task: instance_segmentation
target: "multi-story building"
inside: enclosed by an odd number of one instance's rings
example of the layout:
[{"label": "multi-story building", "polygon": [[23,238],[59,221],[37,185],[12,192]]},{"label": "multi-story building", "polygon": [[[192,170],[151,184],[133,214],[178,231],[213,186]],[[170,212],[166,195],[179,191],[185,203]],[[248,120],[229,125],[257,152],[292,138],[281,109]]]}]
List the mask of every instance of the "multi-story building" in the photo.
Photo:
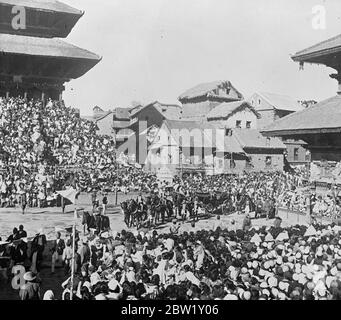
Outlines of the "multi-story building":
[{"label": "multi-story building", "polygon": [[[265,128],[273,123],[277,120],[296,112],[304,110],[304,107],[299,102],[290,96],[264,92],[255,92],[248,100],[258,113],[260,116],[257,123],[257,127],[261,129]],[[306,143],[302,140],[288,139],[281,139],[286,146],[286,160],[291,166],[300,165],[305,165],[309,163],[310,159],[309,154],[305,147]]]},{"label": "multi-story building", "polygon": [[198,121],[205,117],[213,108],[222,103],[226,103],[230,102],[243,100],[243,95],[232,85],[230,81],[225,80],[223,81],[216,81],[208,83],[200,84],[188,90],[179,96],[178,100],[182,103],[183,112],[182,114],[182,118],[185,119]]}]

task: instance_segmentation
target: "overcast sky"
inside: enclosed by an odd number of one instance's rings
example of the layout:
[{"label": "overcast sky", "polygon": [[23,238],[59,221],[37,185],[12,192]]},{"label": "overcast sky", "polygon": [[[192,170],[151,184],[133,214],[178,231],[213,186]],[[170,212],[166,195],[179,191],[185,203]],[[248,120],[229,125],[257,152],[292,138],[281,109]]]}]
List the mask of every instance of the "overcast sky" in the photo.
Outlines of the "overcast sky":
[{"label": "overcast sky", "polygon": [[[91,116],[93,106],[98,105],[105,109],[130,106],[132,101],[147,103],[156,100],[166,103],[178,103],[177,98],[182,92],[199,83],[217,80],[229,80],[246,98],[256,91],[263,91],[286,94],[296,98],[321,100],[336,94],[338,83],[327,76],[334,71],[324,66],[305,65],[304,71],[299,71],[299,66],[291,60],[290,55],[309,46],[339,34],[341,29],[341,9],[340,0],[147,0],[63,0],[67,4],[85,11],[85,15],[79,21],[67,39],[67,41],[96,53],[103,57],[102,61],[86,75],[67,84],[64,98],[67,104],[81,109],[82,114]],[[322,30],[315,30],[312,25],[313,15],[312,10],[315,5],[324,5],[326,12],[326,28]]]}]

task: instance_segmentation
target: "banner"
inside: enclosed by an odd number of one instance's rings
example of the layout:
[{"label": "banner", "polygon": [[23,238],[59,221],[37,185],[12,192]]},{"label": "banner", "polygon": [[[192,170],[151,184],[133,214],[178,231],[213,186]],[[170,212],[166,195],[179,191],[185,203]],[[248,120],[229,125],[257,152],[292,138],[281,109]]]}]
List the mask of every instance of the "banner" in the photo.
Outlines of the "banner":
[{"label": "banner", "polygon": [[78,194],[78,191],[72,187],[68,188],[70,189],[59,191],[57,191],[57,195],[58,194],[72,202],[72,204],[75,204]]}]

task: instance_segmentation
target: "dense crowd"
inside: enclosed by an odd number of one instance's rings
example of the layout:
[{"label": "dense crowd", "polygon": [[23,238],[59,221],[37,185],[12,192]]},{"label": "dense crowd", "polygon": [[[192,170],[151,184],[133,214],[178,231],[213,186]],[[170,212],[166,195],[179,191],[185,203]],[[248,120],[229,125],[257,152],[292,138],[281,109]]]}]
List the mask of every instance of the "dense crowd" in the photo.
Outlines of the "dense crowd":
[{"label": "dense crowd", "polygon": [[[280,218],[276,218],[272,227],[252,227],[245,230],[238,228],[231,224],[226,225],[213,222],[212,228],[198,231],[189,228],[182,232],[172,232],[161,234],[155,231],[130,232],[126,231],[105,233],[76,240],[75,276],[72,283],[70,279],[72,238],[61,239],[59,233],[51,251],[56,252],[55,262],[59,258],[64,261],[66,276],[62,286],[63,290],[62,299],[69,300],[72,290],[73,300],[138,300],[143,299],[180,300],[330,300],[341,298],[341,248],[340,227],[333,225],[323,226],[315,222],[308,227],[298,225],[282,229]],[[41,281],[33,271],[25,273],[26,285],[20,290],[20,297],[24,300],[43,299],[47,300],[58,299],[50,289],[43,296],[40,290]]]},{"label": "dense crowd", "polygon": [[[174,216],[168,232],[160,233],[150,226],[133,232],[124,230],[120,232],[96,230],[81,238],[78,232],[73,240],[72,230],[67,230],[65,237],[59,230],[49,246],[46,237],[41,229],[29,240],[23,226],[14,229],[5,242],[0,242],[0,275],[8,278],[13,266],[22,265],[31,269],[24,274],[25,285],[21,286],[19,296],[21,300],[53,300],[57,298],[51,289],[42,294],[40,272],[47,249],[51,258],[51,274],[55,272],[55,267],[63,267],[66,279],[62,284],[63,293],[61,299],[88,300],[136,300],[151,299],[174,300],[330,300],[341,299],[341,228],[333,224],[324,227],[313,218],[310,227],[299,225],[283,228],[276,211],[280,206],[297,211],[334,218],[340,215],[340,204],[337,189],[324,196],[309,192],[302,172],[284,173],[274,172],[269,173],[250,173],[239,175],[221,175],[212,177],[194,176],[175,178],[172,189],[173,201]],[[61,102],[48,101],[45,106],[41,101],[28,101],[18,98],[0,99],[0,142],[2,149],[0,184],[1,207],[56,205],[56,191],[71,186],[80,191],[92,192],[95,199],[97,191],[110,192],[117,188],[123,192],[137,191],[155,195],[161,199],[166,199],[167,189],[171,184],[158,182],[155,176],[134,167],[120,164],[116,161],[114,140],[110,137],[96,135],[96,124],[80,118],[77,110],[65,107]],[[244,221],[238,226],[233,218],[226,222],[218,215],[210,228],[198,231],[195,218],[190,224],[180,223],[177,219],[187,215],[189,208],[197,210],[199,194],[209,194],[219,214],[224,212],[244,214]],[[273,226],[254,227],[251,218],[252,212],[255,218],[264,215],[273,221]],[[149,205],[140,193],[136,203]],[[10,265],[3,265],[6,260],[1,258],[8,258]],[[76,274],[71,278],[72,269]]]},{"label": "dense crowd", "polygon": [[30,207],[39,207],[55,205],[57,196],[54,192],[62,189],[69,185],[74,185],[78,190],[88,192],[95,189],[101,191],[112,192],[117,187],[119,191],[125,192],[134,191],[149,191],[155,182],[155,176],[146,173],[133,167],[127,167],[116,162],[115,143],[112,137],[96,135],[96,123],[80,118],[79,113],[76,109],[66,107],[62,102],[49,101],[45,104],[38,100],[29,101],[19,98],[0,98],[0,122],[1,126],[0,135],[1,154],[0,163],[0,179],[1,207],[11,207],[18,206],[24,201]]},{"label": "dense crowd", "polygon": [[189,196],[201,193],[209,193],[213,195],[219,195],[223,200],[217,203],[224,207],[225,212],[242,212],[247,213],[254,212],[256,216],[264,215],[269,216],[270,212],[279,207],[283,207],[293,211],[304,213],[308,212],[313,215],[335,218],[341,216],[341,205],[338,187],[333,187],[331,191],[327,193],[317,195],[308,182],[304,177],[305,173],[300,171],[290,173],[286,172],[250,173],[246,173],[242,175],[231,175],[209,176],[203,177],[198,175],[189,177],[185,179],[176,179],[177,190]]},{"label": "dense crowd", "polygon": [[[235,212],[246,213],[254,212],[256,216],[264,215],[269,216],[274,209],[280,206],[286,206],[288,195],[291,194],[297,195],[299,189],[304,186],[302,178],[298,174],[293,174],[277,172],[259,173],[246,173],[242,175],[231,175],[209,176],[205,177],[199,176],[189,177],[183,180],[177,179],[176,184],[178,191],[187,195],[193,195],[203,193],[208,193],[222,199],[223,200],[215,202],[225,209],[225,212],[231,213]],[[307,201],[306,196],[303,201]]]},{"label": "dense crowd", "polygon": [[105,136],[98,136],[96,133],[96,124],[92,122],[80,118],[79,112],[75,109],[66,107],[63,102],[52,101],[50,100],[45,104],[39,100],[32,100],[28,101],[20,98],[10,98],[8,99],[0,98],[0,111],[1,127],[0,140],[3,151],[6,153],[6,163],[11,166],[15,167],[32,168],[41,163],[57,164],[62,165],[80,165],[85,166],[89,163],[93,165],[105,165],[114,163],[115,159],[115,147],[113,138]]}]

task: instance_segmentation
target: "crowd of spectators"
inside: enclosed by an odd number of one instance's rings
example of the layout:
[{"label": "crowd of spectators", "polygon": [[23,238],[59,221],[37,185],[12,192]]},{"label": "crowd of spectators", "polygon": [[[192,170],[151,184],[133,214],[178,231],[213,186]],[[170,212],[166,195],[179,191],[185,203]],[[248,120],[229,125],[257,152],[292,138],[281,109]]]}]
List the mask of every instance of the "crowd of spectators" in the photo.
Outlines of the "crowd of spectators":
[{"label": "crowd of spectators", "polygon": [[47,206],[55,202],[56,196],[55,191],[63,189],[67,184],[74,184],[82,191],[90,192],[94,189],[110,192],[114,191],[115,187],[124,192],[135,191],[148,191],[156,180],[154,176],[132,167],[126,167],[116,162],[115,143],[113,137],[96,135],[96,123],[82,119],[76,109],[66,107],[63,102],[49,101],[44,105],[42,101],[36,100],[27,101],[21,98],[0,98],[0,144],[1,148],[0,165],[0,179],[1,207],[13,207],[20,204],[19,195],[25,193],[28,206],[33,207]]},{"label": "crowd of spectators", "polygon": [[[66,277],[63,287],[62,299],[69,300],[72,289],[74,300],[138,300],[151,299],[174,300],[330,300],[341,298],[341,248],[340,227],[334,225],[324,226],[316,223],[308,227],[299,225],[282,228],[280,219],[276,218],[273,226],[255,227],[245,230],[230,227],[226,228],[216,227],[199,231],[191,230],[176,234],[172,233],[159,234],[155,231],[128,232],[124,230],[120,233],[114,232],[80,239],[77,246],[76,273],[72,287],[70,277]],[[50,299],[55,295],[49,290],[46,299]]]}]

